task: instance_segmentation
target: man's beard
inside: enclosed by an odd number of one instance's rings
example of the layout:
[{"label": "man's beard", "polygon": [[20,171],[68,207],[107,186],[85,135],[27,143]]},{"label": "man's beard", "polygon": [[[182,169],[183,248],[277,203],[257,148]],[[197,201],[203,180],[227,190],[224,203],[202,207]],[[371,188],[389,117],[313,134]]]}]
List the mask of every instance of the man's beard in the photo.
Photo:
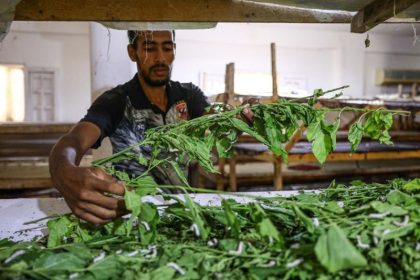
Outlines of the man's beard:
[{"label": "man's beard", "polygon": [[[143,70],[141,70],[141,76],[146,83],[147,84],[150,86],[155,87],[160,87],[165,85],[169,82],[171,75],[171,69],[168,65],[164,64],[156,64],[149,68],[149,69],[147,72]],[[156,68],[161,68],[164,67],[168,70],[168,74],[166,78],[165,79],[153,80],[151,78],[151,72]],[[140,63],[139,61],[138,64]]]}]

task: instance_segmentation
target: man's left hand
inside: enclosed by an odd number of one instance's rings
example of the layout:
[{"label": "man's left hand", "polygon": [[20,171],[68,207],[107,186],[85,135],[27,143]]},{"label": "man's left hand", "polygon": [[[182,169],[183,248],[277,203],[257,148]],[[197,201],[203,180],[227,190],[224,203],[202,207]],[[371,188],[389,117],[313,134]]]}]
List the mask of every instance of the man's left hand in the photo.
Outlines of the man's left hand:
[{"label": "man's left hand", "polygon": [[249,98],[242,103],[242,105],[245,105],[245,108],[241,111],[241,115],[242,119],[248,123],[252,123],[254,114],[250,108],[249,109],[250,105],[260,104],[259,103],[259,99],[255,98]]}]

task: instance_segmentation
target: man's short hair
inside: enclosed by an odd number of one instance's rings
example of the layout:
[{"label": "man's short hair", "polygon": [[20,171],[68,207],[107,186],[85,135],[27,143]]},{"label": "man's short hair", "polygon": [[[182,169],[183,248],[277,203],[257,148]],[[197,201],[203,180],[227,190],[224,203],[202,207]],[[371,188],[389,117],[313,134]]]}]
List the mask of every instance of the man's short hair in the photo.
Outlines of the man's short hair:
[{"label": "man's short hair", "polygon": [[[142,32],[138,30],[128,30],[127,32],[129,43],[135,50],[137,47],[137,40],[138,32]],[[175,42],[175,30],[172,30],[173,39]]]}]

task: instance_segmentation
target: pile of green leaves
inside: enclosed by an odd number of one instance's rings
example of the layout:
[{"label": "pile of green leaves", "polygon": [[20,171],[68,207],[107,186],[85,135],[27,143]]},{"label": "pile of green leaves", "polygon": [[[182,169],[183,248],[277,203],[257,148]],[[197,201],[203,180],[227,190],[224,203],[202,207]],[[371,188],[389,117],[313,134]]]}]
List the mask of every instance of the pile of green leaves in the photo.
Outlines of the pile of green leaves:
[{"label": "pile of green leaves", "polygon": [[120,219],[99,227],[82,222],[70,214],[48,222],[49,236],[37,242],[26,242],[16,243],[6,240],[0,240],[0,279],[202,279],[420,279],[420,179],[406,181],[398,179],[385,184],[367,184],[356,182],[349,186],[332,183],[328,188],[317,193],[303,193],[290,197],[253,197],[249,203],[239,203],[231,199],[224,199],[219,206],[200,206],[187,195],[182,200],[180,196],[169,195],[164,206],[138,200],[126,201],[137,215],[131,222]]},{"label": "pile of green leaves", "polygon": [[[216,113],[177,124],[172,124],[148,130],[143,141],[109,157],[96,161],[93,165],[101,167],[125,183],[127,189],[124,196],[126,207],[132,212],[129,219],[119,219],[100,227],[87,224],[70,215],[48,221],[49,234],[46,240],[16,243],[0,239],[0,279],[166,279],[179,278],[190,279],[231,278],[235,279],[298,278],[302,279],[397,278],[415,279],[419,277],[420,265],[419,242],[420,230],[419,181],[406,182],[401,180],[394,181],[387,185],[367,185],[360,183],[350,187],[332,184],[328,189],[316,194],[303,193],[290,198],[277,197],[271,198],[253,197],[254,201],[247,204],[241,204],[231,199],[223,200],[221,206],[199,206],[187,194],[183,197],[162,194],[169,202],[163,206],[141,201],[144,195],[162,193],[148,172],[159,166],[172,167],[189,191],[200,191],[189,186],[180,166],[184,159],[195,160],[208,172],[215,172],[210,152],[215,148],[220,157],[228,157],[240,133],[247,133],[266,145],[275,154],[287,161],[287,153],[284,146],[301,124],[308,128],[307,139],[311,142],[314,155],[322,164],[335,148],[337,130],[340,123],[340,113],[347,111],[363,111],[362,117],[350,128],[348,139],[354,152],[364,136],[390,145],[389,130],[392,124],[393,115],[405,112],[348,108],[335,109],[313,107],[319,97],[331,91],[316,90],[306,103],[281,98],[277,103],[251,105],[255,120],[250,125],[237,117],[244,106],[228,110],[222,105],[213,106]],[[146,167],[147,171],[136,178],[113,168],[114,163],[133,160]],[[151,157],[146,157],[136,152],[136,147],[152,147]],[[330,124],[326,119],[326,113],[338,110],[338,117]],[[185,187],[163,186],[184,191]]]}]

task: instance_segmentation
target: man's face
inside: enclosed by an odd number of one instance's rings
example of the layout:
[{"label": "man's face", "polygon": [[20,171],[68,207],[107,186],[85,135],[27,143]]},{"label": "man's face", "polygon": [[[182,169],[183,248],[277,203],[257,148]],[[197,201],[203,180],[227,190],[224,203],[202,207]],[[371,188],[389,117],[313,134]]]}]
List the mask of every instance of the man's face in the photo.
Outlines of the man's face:
[{"label": "man's face", "polygon": [[159,87],[165,85],[170,80],[173,62],[175,57],[175,45],[171,31],[146,31],[142,32],[137,32],[137,47],[134,51],[133,47],[129,46],[129,54],[131,59],[137,63],[138,72],[145,82],[151,86]]}]

